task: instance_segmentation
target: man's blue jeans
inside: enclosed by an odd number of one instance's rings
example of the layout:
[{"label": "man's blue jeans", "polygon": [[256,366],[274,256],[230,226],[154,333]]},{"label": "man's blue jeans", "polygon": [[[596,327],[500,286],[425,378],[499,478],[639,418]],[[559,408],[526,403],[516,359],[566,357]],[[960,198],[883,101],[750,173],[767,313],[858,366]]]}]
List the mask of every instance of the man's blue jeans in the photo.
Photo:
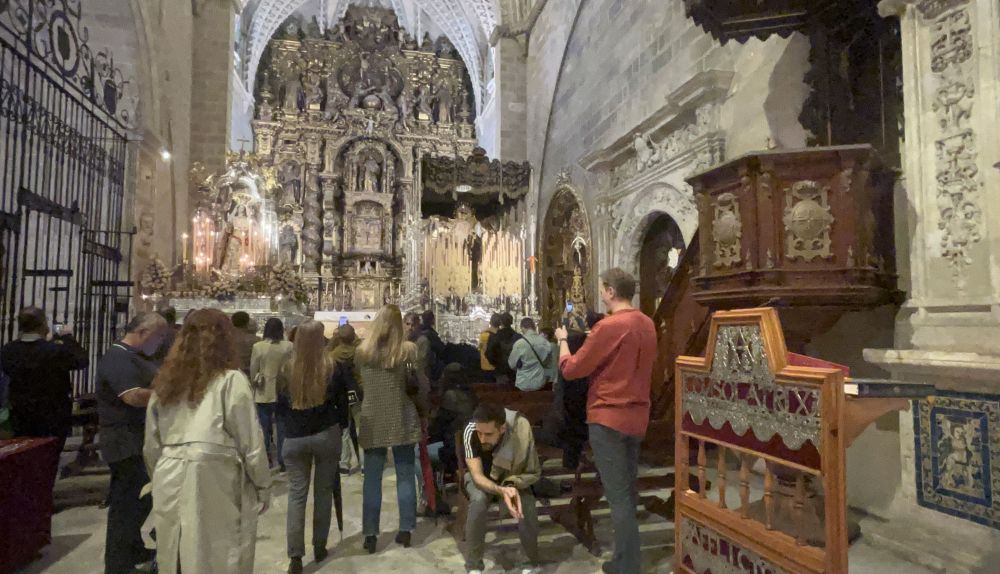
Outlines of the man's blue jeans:
[{"label": "man's blue jeans", "polygon": [[610,507],[614,531],[614,553],[610,564],[612,571],[618,574],[640,574],[640,553],[641,545],[636,510],[638,499],[636,485],[641,437],[629,436],[608,427],[594,423],[589,423],[589,440],[593,451],[594,459]]},{"label": "man's blue jeans", "polygon": [[[376,536],[380,529],[380,515],[382,499],[382,478],[387,456],[387,447],[364,450],[363,513],[363,536]],[[416,525],[416,490],[414,470],[415,464],[415,444],[392,446],[396,475],[396,486],[399,509],[399,532],[414,532]]]}]

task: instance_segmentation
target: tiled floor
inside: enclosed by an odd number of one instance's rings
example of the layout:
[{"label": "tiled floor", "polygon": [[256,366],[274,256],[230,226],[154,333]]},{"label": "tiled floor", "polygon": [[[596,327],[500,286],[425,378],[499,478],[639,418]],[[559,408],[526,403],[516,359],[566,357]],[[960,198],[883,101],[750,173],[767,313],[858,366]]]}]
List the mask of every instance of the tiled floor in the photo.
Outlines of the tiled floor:
[{"label": "tiled floor", "polygon": [[[392,542],[396,521],[394,477],[390,469],[385,476],[383,515],[383,534],[377,554],[369,556],[361,550],[360,520],[361,476],[357,474],[344,479],[345,519],[343,539],[335,529],[330,541],[331,556],[319,568],[307,562],[305,572],[310,573],[353,573],[358,572],[419,574],[464,572],[461,553],[454,539],[445,528],[447,521],[420,520],[412,549],[403,549]],[[22,573],[81,574],[102,572],[106,512],[91,504],[71,507],[57,513],[53,522],[53,544],[45,549],[41,558],[26,568]],[[560,527],[543,518],[541,546],[545,573],[587,574],[600,572],[600,559],[591,555]],[[255,573],[276,573],[285,571],[285,528],[286,504],[283,477],[279,477],[272,508],[260,521]],[[673,524],[655,516],[642,515],[644,573],[666,573],[671,571],[670,563],[673,545]],[[897,559],[862,542],[852,547],[850,554],[850,573],[895,574],[932,574],[929,570]],[[497,574],[515,566],[520,555],[516,532],[506,531],[498,539],[492,534],[488,535],[488,573]],[[58,488],[59,501],[73,500],[73,504],[97,500],[105,487],[106,477],[90,477],[61,483]],[[606,510],[598,514],[598,533],[601,540],[610,541],[610,520]]]}]

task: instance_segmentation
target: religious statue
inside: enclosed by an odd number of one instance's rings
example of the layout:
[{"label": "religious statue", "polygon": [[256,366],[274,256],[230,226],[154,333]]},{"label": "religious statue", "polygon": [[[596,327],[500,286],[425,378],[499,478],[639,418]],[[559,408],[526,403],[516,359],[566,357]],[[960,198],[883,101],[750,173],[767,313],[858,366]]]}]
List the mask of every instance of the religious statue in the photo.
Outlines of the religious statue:
[{"label": "religious statue", "polygon": [[346,39],[345,27],[343,21],[338,21],[335,27],[328,29],[328,34],[332,41],[341,43],[345,41]]},{"label": "religious statue", "polygon": [[320,110],[323,98],[323,92],[321,88],[321,81],[319,76],[316,72],[311,72],[306,75],[305,90],[305,94],[306,108],[310,110]]},{"label": "religious statue", "polygon": [[324,119],[335,121],[344,118],[344,108],[348,105],[350,98],[345,95],[338,86],[335,78],[331,75],[327,80],[326,93],[326,106],[324,115]]},{"label": "religious statue", "polygon": [[353,290],[349,284],[345,285],[344,302],[344,310],[349,311],[353,309]]},{"label": "religious statue", "polygon": [[449,86],[444,82],[435,92],[437,107],[437,119],[438,123],[448,124],[452,122],[451,112],[452,104],[452,98]]},{"label": "religious statue", "polygon": [[442,38],[440,42],[440,52],[439,57],[449,59],[453,59],[455,56],[455,52],[454,47],[450,41],[446,38]]},{"label": "religious statue", "polygon": [[420,48],[420,51],[425,52],[434,52],[434,48],[432,40],[430,36],[429,32],[425,32]]},{"label": "religious statue", "polygon": [[322,34],[318,20],[316,16],[313,16],[309,23],[307,25],[305,30],[307,37],[314,38],[321,38],[323,34]]},{"label": "religious statue", "polygon": [[295,229],[290,225],[285,225],[281,230],[279,236],[279,252],[282,262],[292,265],[297,264],[298,244],[298,238]]},{"label": "religious statue", "polygon": [[401,32],[402,36],[402,49],[407,50],[414,51],[418,50],[418,46],[415,38],[406,31],[404,30]]},{"label": "religious statue", "polygon": [[637,132],[634,137],[633,145],[636,155],[638,171],[642,171],[649,165],[655,163],[654,156],[658,156],[658,153],[655,153],[649,137]]},{"label": "religious statue", "polygon": [[273,111],[268,97],[263,100],[258,108],[258,119],[262,121],[269,122],[273,120]]},{"label": "religious statue", "polygon": [[410,101],[407,90],[404,86],[396,100],[396,105],[398,114],[398,118],[397,122],[399,129],[405,132],[409,132],[409,121],[412,116],[412,110]]},{"label": "religious statue", "polygon": [[249,240],[251,222],[246,205],[237,203],[234,208],[226,225],[227,237],[221,263],[222,271],[228,274],[235,275],[239,274],[241,270],[241,259],[244,250],[244,246]]},{"label": "religious statue", "polygon": [[362,191],[369,192],[380,192],[379,180],[381,169],[378,161],[373,157],[369,156],[363,165],[363,169],[359,187]]},{"label": "religious statue", "polygon": [[422,86],[418,88],[416,98],[418,119],[425,120],[431,119],[432,115],[431,103],[432,95],[429,88],[426,86]]},{"label": "religious statue", "polygon": [[284,89],[283,110],[290,112],[299,112],[299,97],[302,90],[300,79],[298,73],[292,73],[286,80],[284,84]]},{"label": "religious statue", "polygon": [[285,204],[298,204],[301,199],[300,194],[301,190],[300,185],[298,164],[289,162],[282,167],[281,176],[281,183],[283,192],[281,202]]}]

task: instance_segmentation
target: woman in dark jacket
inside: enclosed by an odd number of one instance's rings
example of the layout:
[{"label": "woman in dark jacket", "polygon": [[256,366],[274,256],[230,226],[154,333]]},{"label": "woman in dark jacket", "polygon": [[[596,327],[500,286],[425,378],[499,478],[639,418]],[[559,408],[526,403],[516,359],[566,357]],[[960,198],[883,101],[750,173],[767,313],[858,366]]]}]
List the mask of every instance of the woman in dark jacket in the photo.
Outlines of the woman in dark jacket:
[{"label": "woman in dark jacket", "polygon": [[340,458],[341,442],[341,429],[345,427],[348,410],[346,388],[324,352],[323,324],[309,319],[298,327],[292,356],[283,369],[278,391],[277,412],[285,430],[283,455],[288,471],[288,505],[287,526],[289,574],[301,574],[305,549],[304,538],[305,512],[313,466],[315,466],[314,501],[312,538],[316,563],[320,562],[328,555],[326,545],[331,524],[333,489]]}]

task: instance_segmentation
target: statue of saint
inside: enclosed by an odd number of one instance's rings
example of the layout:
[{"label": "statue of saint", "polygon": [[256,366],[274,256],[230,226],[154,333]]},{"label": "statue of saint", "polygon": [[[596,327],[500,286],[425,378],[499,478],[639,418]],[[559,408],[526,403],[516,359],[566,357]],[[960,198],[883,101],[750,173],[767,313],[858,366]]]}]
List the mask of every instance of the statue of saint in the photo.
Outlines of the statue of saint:
[{"label": "statue of saint", "polygon": [[396,104],[398,115],[398,125],[402,131],[409,131],[409,121],[412,116],[412,111],[407,89],[404,86],[396,100]]},{"label": "statue of saint", "polygon": [[452,121],[451,113],[452,105],[452,98],[450,89],[446,83],[443,83],[435,92],[437,107],[438,119],[438,123],[451,123]]},{"label": "statue of saint", "polygon": [[420,51],[425,52],[429,52],[434,53],[434,48],[433,43],[431,38],[429,32],[425,32],[420,48]]},{"label": "statue of saint", "polygon": [[402,48],[405,50],[416,51],[419,47],[414,37],[407,32],[408,31],[402,30]]},{"label": "statue of saint", "polygon": [[305,94],[306,108],[312,110],[319,110],[321,106],[323,98],[323,92],[321,86],[320,76],[315,73],[309,73],[306,77]]},{"label": "statue of saint", "polygon": [[241,270],[241,259],[245,243],[249,240],[250,218],[245,204],[236,204],[227,223],[227,239],[222,264],[222,270],[229,274],[239,274]]},{"label": "statue of saint", "polygon": [[636,155],[638,171],[641,171],[647,167],[656,163],[659,161],[659,150],[653,146],[649,137],[637,132],[634,137],[633,145]]},{"label": "statue of saint", "polygon": [[299,203],[301,199],[300,194],[300,186],[298,166],[293,163],[286,163],[282,169],[280,182],[281,181],[283,192],[282,203],[286,204]]},{"label": "statue of saint", "polygon": [[284,83],[284,89],[283,110],[291,112],[299,112],[299,107],[298,100],[302,90],[300,78],[297,73],[293,73]]},{"label": "statue of saint", "polygon": [[421,86],[418,90],[416,98],[417,102],[418,119],[431,119],[432,114],[431,103],[432,96],[429,88],[425,86]]},{"label": "statue of saint", "polygon": [[298,239],[294,228],[290,225],[286,225],[281,230],[279,237],[279,252],[282,262],[293,265],[295,264],[298,251]]},{"label": "statue of saint", "polygon": [[361,189],[366,192],[377,192],[381,191],[379,185],[379,180],[381,169],[377,160],[373,157],[369,156],[367,160],[363,165],[363,172]]}]

